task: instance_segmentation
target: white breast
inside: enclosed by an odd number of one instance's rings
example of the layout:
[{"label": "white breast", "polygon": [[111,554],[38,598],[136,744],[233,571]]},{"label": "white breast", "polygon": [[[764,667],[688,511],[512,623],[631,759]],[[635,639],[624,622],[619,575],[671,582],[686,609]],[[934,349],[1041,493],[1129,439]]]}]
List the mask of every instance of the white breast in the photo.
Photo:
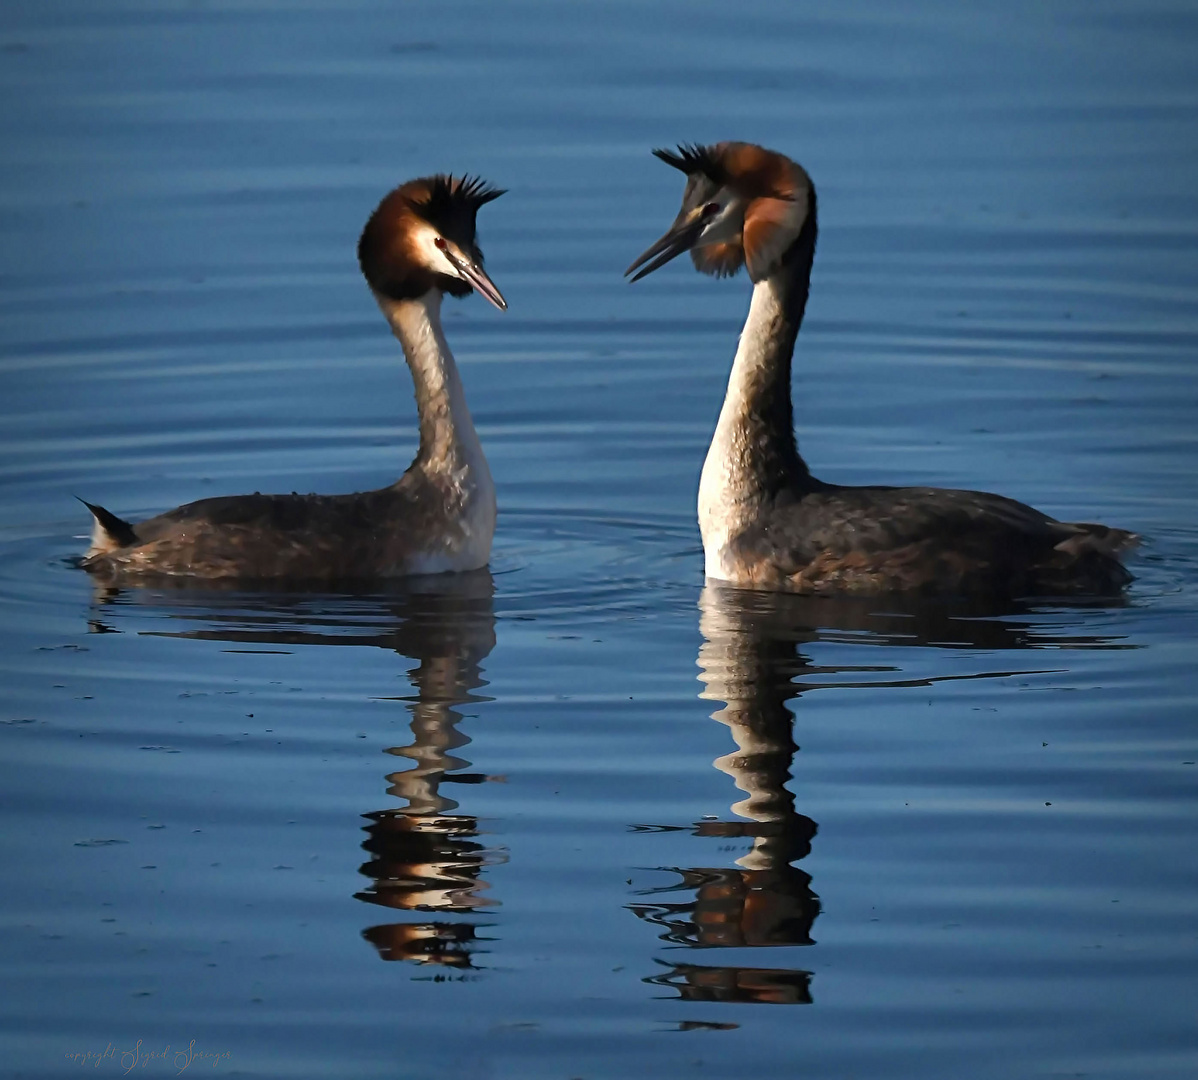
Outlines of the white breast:
[{"label": "white breast", "polygon": [[475,570],[486,566],[489,561],[497,515],[495,489],[487,463],[479,447],[476,459],[460,467],[453,478],[454,490],[447,497],[457,507],[456,526],[448,536],[433,538],[424,551],[412,557],[405,572],[415,574],[434,574]]}]

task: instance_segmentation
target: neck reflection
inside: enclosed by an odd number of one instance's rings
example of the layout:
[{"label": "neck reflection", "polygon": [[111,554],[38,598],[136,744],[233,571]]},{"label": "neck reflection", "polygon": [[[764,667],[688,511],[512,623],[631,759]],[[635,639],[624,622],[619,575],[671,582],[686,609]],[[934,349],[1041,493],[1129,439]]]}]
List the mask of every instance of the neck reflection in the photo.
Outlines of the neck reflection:
[{"label": "neck reflection", "polygon": [[186,629],[137,630],[146,635],[236,643],[256,647],[377,647],[417,661],[408,672],[412,693],[387,700],[401,702],[411,714],[411,741],[386,752],[412,763],[387,775],[387,793],[404,801],[402,806],[367,812],[363,846],[369,857],[360,870],[369,882],[355,897],[398,913],[431,913],[437,919],[410,919],[373,925],[362,932],[383,959],[470,969],[485,940],[479,936],[478,912],[498,903],[488,896],[483,870],[503,857],[480,841],[478,818],[457,812],[458,802],[444,793],[452,785],[477,784],[493,778],[465,771],[471,764],[458,754],[471,740],[460,729],[461,707],[491,700],[477,692],[486,685],[481,666],[495,645],[494,583],[488,570],[408,580],[390,592],[360,595],[295,592],[282,588],[249,592],[233,583],[207,583],[203,589],[173,587],[166,581],[157,589],[99,591],[90,628],[93,633],[116,633],[139,612],[153,611],[156,621]]},{"label": "neck reflection", "polygon": [[[1063,634],[1053,610],[1016,601],[924,600],[917,597],[811,597],[741,590],[708,583],[700,596],[700,698],[721,704],[711,717],[727,727],[737,749],[714,759],[715,768],[730,778],[742,796],[730,805],[736,820],[703,820],[688,830],[696,837],[748,841],[748,850],[729,867],[660,868],[679,880],[648,893],[654,900],[630,906],[638,916],[663,928],[662,941],[691,949],[813,946],[812,929],[821,909],[810,875],[793,865],[809,855],[817,823],[799,812],[790,785],[797,746],[792,729],[794,715],[789,703],[812,690],[828,688],[928,686],[939,682],[1007,677],[1053,666],[1016,662],[1014,651],[1069,648],[1124,649],[1132,645],[1098,635],[1078,635],[1072,624]],[[800,967],[713,965],[659,961],[663,970],[644,981],[673,989],[681,1000],[773,1004],[811,1004],[812,972]],[[904,674],[904,663],[817,665],[803,650],[818,642],[923,648],[935,666],[921,675]],[[948,650],[987,658],[971,671],[944,661]],[[689,893],[684,903],[657,899],[671,893]]]},{"label": "neck reflection", "polygon": [[[493,584],[488,573],[483,588],[463,589],[423,595],[404,623],[403,642],[396,649],[419,662],[409,673],[413,694],[391,700],[403,701],[411,715],[411,742],[386,751],[413,764],[387,775],[389,794],[405,801],[403,806],[368,812],[363,847],[371,857],[359,870],[371,881],[355,898],[399,912],[422,912],[445,916],[471,916],[498,902],[488,896],[484,869],[504,857],[480,841],[478,818],[455,812],[460,804],[445,792],[452,785],[480,784],[494,777],[464,771],[472,764],[457,753],[471,741],[459,728],[461,706],[491,700],[476,692],[487,685],[480,666],[495,644]],[[480,946],[479,923],[473,919],[441,919],[434,921],[397,921],[371,926],[362,932],[384,958],[452,968],[473,968]]]},{"label": "neck reflection", "polygon": [[[737,749],[712,763],[745,795],[730,807],[737,820],[703,821],[693,825],[694,836],[727,840],[748,840],[749,850],[730,867],[672,868],[680,880],[656,893],[687,892],[694,896],[684,902],[658,902],[632,905],[637,915],[664,928],[663,940],[694,948],[812,945],[811,930],[821,908],[808,874],[793,864],[809,854],[817,823],[796,810],[794,794],[787,787],[797,746],[792,733],[793,714],[786,702],[800,693],[792,680],[809,665],[796,650],[798,632],[744,603],[738,591],[707,586],[700,597],[700,628],[704,638],[698,657],[703,699],[724,703],[711,717],[727,726]],[[738,965],[721,966],[673,963],[647,981],[672,987],[682,1000],[795,1004],[810,1002],[810,972],[799,968],[768,968]]]}]

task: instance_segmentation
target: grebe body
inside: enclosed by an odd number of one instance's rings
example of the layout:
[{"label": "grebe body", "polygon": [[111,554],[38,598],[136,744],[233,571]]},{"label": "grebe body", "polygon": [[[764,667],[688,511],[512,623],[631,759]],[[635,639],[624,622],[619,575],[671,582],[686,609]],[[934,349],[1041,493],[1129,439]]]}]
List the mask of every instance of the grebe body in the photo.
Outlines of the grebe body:
[{"label": "grebe body", "polygon": [[358,244],[359,263],[375,299],[401,345],[414,381],[421,442],[414,462],[394,484],[377,490],[342,495],[256,494],[203,499],[137,523],[126,522],[104,508],[88,503],[94,519],[92,542],[81,564],[96,577],[115,583],[165,577],[256,581],[347,582],[480,569],[489,559],[496,518],[495,486],[469,412],[457,367],[441,327],[442,295],[465,296],[475,289],[502,311],[507,304],[484,270],[474,228],[477,209],[503,193],[477,179],[439,175],[410,181],[387,195],[370,218]]},{"label": "grebe body", "polygon": [[816,195],[808,174],[788,157],[752,144],[729,142],[653,153],[688,176],[682,208],[670,230],[641,255],[626,272],[635,281],[689,250],[697,270],[718,276],[735,274],[743,264],[754,286],[750,308],[734,359],[726,395],[701,475],[697,506],[707,577],[742,587],[805,593],[916,591],[944,594],[990,592],[1011,595],[1110,593],[1132,580],[1118,556],[1138,539],[1128,531],[1093,524],[1060,522],[1016,500],[984,492],[917,487],[845,486],[816,480],[800,455],[794,435],[791,389],[791,359],[807,301],[817,233]]}]

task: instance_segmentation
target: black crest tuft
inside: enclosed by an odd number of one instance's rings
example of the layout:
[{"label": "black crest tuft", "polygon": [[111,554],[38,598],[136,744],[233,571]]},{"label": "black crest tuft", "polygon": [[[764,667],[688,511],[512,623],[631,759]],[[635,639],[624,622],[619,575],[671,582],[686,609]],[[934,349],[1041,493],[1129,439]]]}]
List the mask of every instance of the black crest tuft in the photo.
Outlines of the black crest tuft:
[{"label": "black crest tuft", "polygon": [[664,149],[654,149],[652,152],[657,158],[688,175],[702,174],[716,184],[722,186],[727,182],[727,176],[716,155],[714,147],[701,145],[697,144],[678,144],[677,153]]},{"label": "black crest tuft", "polygon": [[427,193],[408,198],[412,210],[431,224],[437,225],[458,219],[465,214],[473,218],[480,207],[504,194],[506,190],[495,188],[479,177],[464,175],[459,179],[447,174],[440,174],[429,178]]}]

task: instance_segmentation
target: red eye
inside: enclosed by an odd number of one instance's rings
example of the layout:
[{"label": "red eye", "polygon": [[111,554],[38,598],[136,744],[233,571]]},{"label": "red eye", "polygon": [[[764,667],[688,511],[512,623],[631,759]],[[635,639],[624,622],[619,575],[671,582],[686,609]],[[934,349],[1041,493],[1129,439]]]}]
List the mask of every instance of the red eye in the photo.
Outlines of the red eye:
[{"label": "red eye", "polygon": [[439,236],[435,238],[434,243],[439,250],[444,251],[447,249],[447,242],[441,237]]},{"label": "red eye", "polygon": [[720,212],[721,208],[720,204],[715,202],[704,205],[703,212],[704,216],[710,217]]}]

